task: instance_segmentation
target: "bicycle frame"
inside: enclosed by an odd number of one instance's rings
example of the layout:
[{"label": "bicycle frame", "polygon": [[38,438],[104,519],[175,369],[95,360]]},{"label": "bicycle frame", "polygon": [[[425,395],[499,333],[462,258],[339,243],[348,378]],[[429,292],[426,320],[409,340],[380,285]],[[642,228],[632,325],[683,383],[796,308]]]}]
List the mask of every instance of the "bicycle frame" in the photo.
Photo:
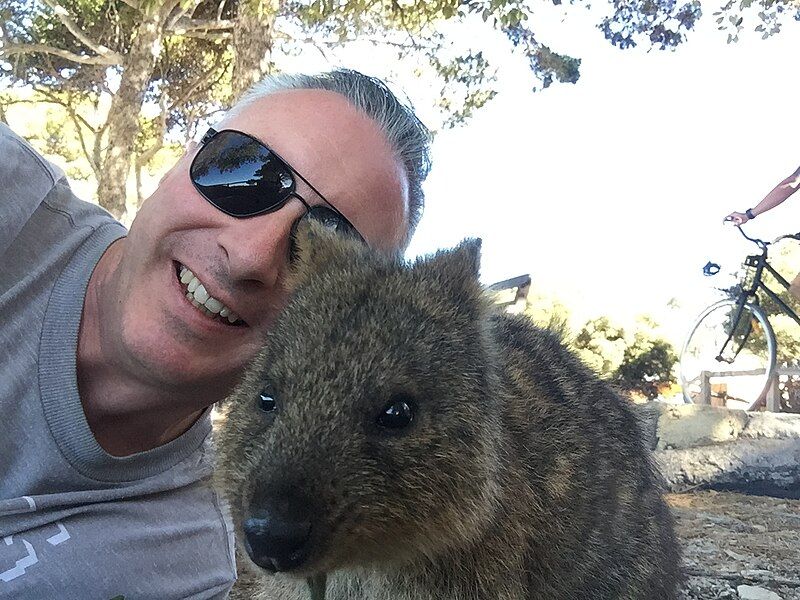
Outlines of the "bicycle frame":
[{"label": "bicycle frame", "polygon": [[763,282],[762,277],[763,270],[767,270],[776,280],[783,287],[788,290],[791,284],[774,269],[766,260],[766,249],[764,254],[748,257],[748,260],[754,258],[758,260],[756,267],[756,278],[754,278],[754,289],[748,292],[748,295],[756,296],[756,290],[762,291],[779,306],[779,308],[800,326],[800,316],[789,306],[770,288]]},{"label": "bicycle frame", "polygon": [[752,298],[755,305],[759,305],[758,291],[764,292],[769,298],[775,302],[782,311],[800,326],[800,316],[789,306],[770,288],[763,281],[763,274],[765,270],[772,275],[779,284],[788,290],[791,284],[767,262],[768,248],[768,243],[748,237],[740,228],[740,231],[744,237],[760,246],[762,250],[761,254],[747,256],[745,260],[745,266],[755,268],[755,272],[751,286],[747,289],[742,289],[737,300],[737,308],[730,334],[723,344],[716,358],[717,361],[732,364],[746,344],[752,329],[748,322],[748,329],[744,336],[743,340],[732,359],[728,360],[722,356],[732,340],[736,332],[743,313],[745,304]]}]

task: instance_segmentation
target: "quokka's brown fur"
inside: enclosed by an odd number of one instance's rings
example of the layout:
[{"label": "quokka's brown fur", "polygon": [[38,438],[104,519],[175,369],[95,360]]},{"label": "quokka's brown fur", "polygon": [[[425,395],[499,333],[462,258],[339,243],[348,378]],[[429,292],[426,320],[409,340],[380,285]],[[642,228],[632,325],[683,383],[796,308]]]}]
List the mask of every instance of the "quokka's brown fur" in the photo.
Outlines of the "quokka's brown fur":
[{"label": "quokka's brown fur", "polygon": [[[227,404],[227,415],[217,434],[219,451],[217,483],[228,497],[236,527],[240,578],[231,597],[277,600],[308,600],[307,577],[326,572],[328,600],[494,600],[671,599],[679,597],[679,552],[651,458],[632,407],[579,362],[552,333],[535,327],[526,318],[503,315],[492,309],[478,282],[480,245],[475,240],[410,264],[372,252],[354,241],[335,236],[313,223],[299,227],[299,257],[291,303],[270,332],[265,346]],[[310,528],[303,564],[275,574],[264,571],[243,551],[242,525],[267,499],[274,506],[301,498]],[[413,409],[413,420],[405,427],[389,429],[376,421],[388,406],[401,402]],[[276,410],[266,413],[258,407],[261,393],[274,397]]]}]

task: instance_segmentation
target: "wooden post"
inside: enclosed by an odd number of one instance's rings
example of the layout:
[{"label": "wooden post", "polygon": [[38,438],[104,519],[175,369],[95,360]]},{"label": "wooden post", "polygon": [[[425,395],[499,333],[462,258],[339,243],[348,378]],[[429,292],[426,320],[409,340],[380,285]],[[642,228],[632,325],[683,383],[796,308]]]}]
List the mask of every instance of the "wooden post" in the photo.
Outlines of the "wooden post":
[{"label": "wooden post", "polygon": [[766,410],[773,412],[780,412],[781,408],[779,384],[779,379],[777,371],[772,374],[767,390],[766,403]]},{"label": "wooden post", "polygon": [[701,383],[700,404],[706,405],[710,405],[711,401],[710,371],[701,371]]}]

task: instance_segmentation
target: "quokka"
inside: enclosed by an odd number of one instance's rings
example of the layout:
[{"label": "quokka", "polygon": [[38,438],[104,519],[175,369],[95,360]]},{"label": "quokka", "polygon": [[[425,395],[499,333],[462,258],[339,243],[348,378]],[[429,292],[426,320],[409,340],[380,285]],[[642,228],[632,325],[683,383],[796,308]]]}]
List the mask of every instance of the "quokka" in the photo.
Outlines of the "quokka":
[{"label": "quokka", "polygon": [[361,242],[333,234],[314,221],[302,223],[297,232],[298,261],[291,279],[292,299],[268,336],[265,346],[225,406],[226,416],[217,434],[218,452],[217,485],[228,498],[236,528],[240,578],[231,597],[267,600],[502,600],[676,599],[680,582],[679,551],[653,462],[632,407],[567,351],[557,336],[520,317],[501,314],[493,308],[479,283],[480,242],[473,240],[410,264],[369,250]]}]

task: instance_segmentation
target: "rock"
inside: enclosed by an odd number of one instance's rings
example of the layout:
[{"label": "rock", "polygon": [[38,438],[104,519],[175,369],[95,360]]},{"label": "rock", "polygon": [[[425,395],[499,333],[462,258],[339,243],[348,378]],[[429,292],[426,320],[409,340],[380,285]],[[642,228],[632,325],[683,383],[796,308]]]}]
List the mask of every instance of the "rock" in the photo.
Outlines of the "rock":
[{"label": "rock", "polygon": [[772,571],[765,569],[749,569],[747,570],[743,570],[740,572],[741,576],[747,579],[767,578],[772,576]]},{"label": "rock", "polygon": [[748,415],[746,411],[692,404],[684,405],[664,405],[658,420],[658,438],[657,449],[682,449],[708,445],[731,441],[737,439],[748,423]]},{"label": "rock", "polygon": [[746,426],[740,434],[742,438],[800,438],[800,414],[763,412],[747,413],[750,417]]},{"label": "rock", "polygon": [[660,450],[655,453],[656,461],[671,491],[681,491],[699,485],[730,484],[745,485],[750,483],[769,482],[778,485],[792,485],[800,481],[800,438],[790,439],[741,439],[727,443],[675,450]]},{"label": "rock", "polygon": [[661,402],[649,402],[636,407],[649,446],[655,450],[655,458],[671,491],[684,491],[699,485],[777,495],[787,494],[783,489],[800,485],[800,414],[754,412],[691,404],[678,405]]},{"label": "rock", "polygon": [[771,591],[764,588],[754,586],[742,585],[737,586],[737,590],[740,600],[782,600],[781,596]]},{"label": "rock", "polygon": [[735,560],[745,562],[749,560],[749,557],[746,556],[742,554],[740,554],[728,549],[725,549],[724,551],[726,555]]}]

